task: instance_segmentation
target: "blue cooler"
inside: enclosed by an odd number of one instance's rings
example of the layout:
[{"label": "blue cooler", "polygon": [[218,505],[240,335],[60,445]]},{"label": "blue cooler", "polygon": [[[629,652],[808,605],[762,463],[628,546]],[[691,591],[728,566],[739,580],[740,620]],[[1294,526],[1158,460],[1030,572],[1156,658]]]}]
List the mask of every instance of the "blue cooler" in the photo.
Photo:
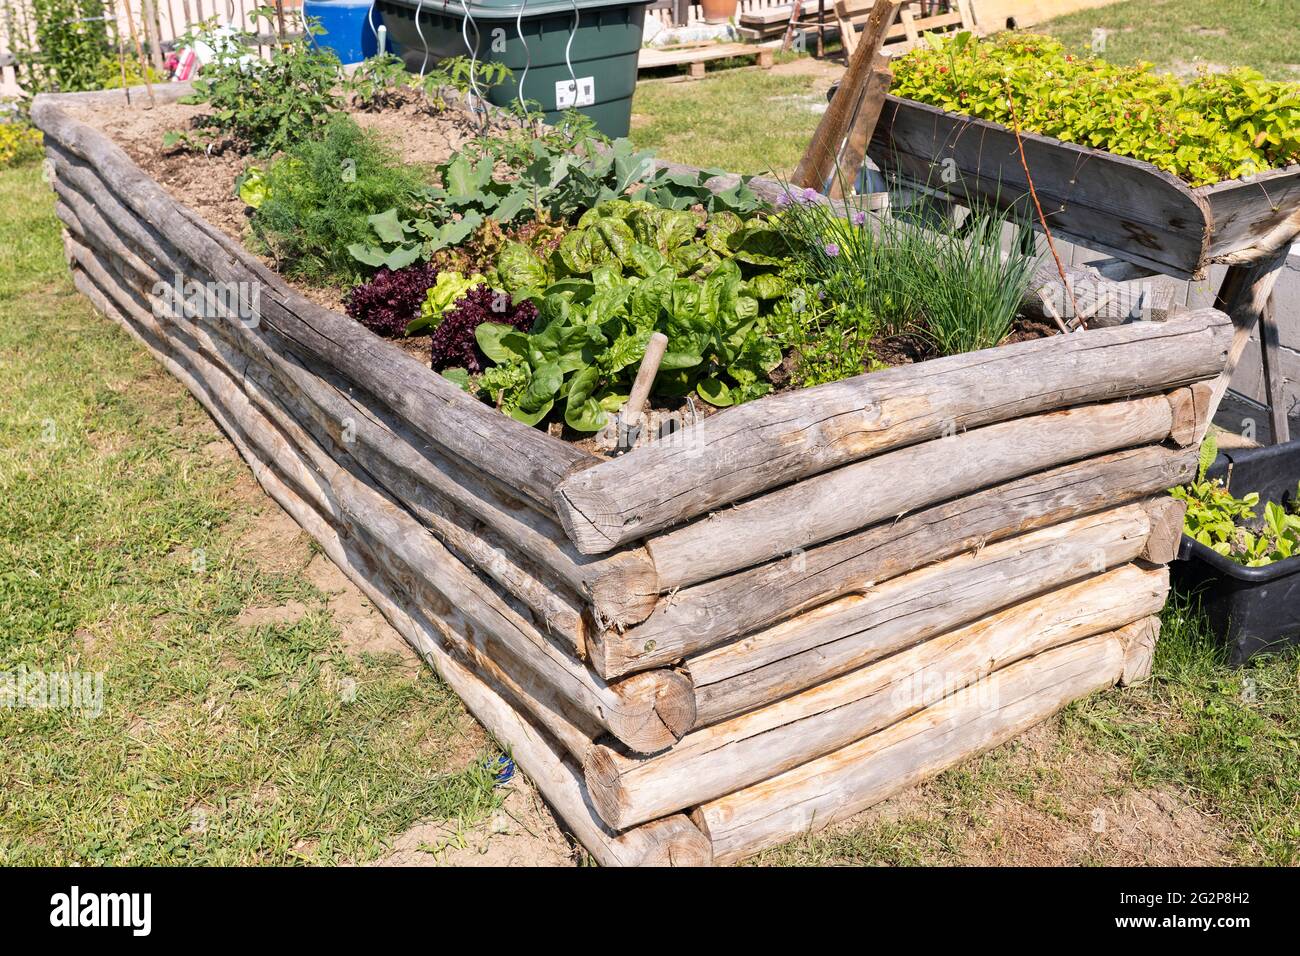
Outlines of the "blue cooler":
[{"label": "blue cooler", "polygon": [[376,35],[371,23],[377,28],[384,22],[377,7],[371,17],[372,0],[303,0],[303,17],[316,19],[324,32],[310,37],[313,46],[333,51],[344,64],[356,63],[375,55],[378,51]]}]

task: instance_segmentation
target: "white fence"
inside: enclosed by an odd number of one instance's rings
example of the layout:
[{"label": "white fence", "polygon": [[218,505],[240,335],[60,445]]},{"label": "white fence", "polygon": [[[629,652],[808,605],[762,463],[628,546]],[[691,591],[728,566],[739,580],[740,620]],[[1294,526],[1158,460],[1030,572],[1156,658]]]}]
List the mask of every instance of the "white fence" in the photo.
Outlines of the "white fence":
[{"label": "white fence", "polygon": [[[135,63],[136,57],[128,22],[133,19],[140,42],[145,45],[150,35],[156,35],[162,49],[169,49],[176,38],[188,32],[191,27],[213,17],[250,32],[260,29],[265,34],[271,29],[265,20],[255,24],[252,11],[260,6],[274,6],[272,0],[104,0],[105,13],[114,25],[129,59]],[[23,51],[35,49],[34,18],[30,0],[0,0],[0,96],[15,96],[21,92],[16,62]],[[302,0],[284,0],[283,7],[289,29],[301,29],[297,13]],[[146,14],[153,14],[151,24],[146,24]],[[259,52],[264,52],[267,47],[259,47]]]}]

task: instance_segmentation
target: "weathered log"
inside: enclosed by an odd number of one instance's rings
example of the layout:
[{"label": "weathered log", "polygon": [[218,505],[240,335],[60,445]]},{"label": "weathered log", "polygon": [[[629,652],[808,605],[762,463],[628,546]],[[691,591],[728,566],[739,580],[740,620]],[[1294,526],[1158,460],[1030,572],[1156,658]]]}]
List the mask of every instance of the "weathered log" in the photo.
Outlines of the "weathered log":
[{"label": "weathered log", "polygon": [[1166,323],[1141,323],[1033,341],[871,373],[819,387],[781,394],[726,410],[680,432],[673,440],[637,449],[624,456],[576,471],[559,485],[554,502],[566,530],[583,553],[598,553],[778,485],[783,485],[886,450],[1048,410],[1169,389],[1218,376],[1226,360],[1232,330],[1226,316],[1214,310],[1200,310]]},{"label": "weathered log", "polygon": [[67,115],[56,99],[41,95],[33,101],[32,114],[35,124],[64,150],[77,155],[94,167],[105,183],[145,221],[160,229],[165,228],[172,243],[216,281],[261,283],[261,320],[273,326],[301,359],[326,362],[348,380],[376,395],[430,440],[505,483],[511,489],[549,507],[553,489],[568,471],[594,459],[572,446],[493,411],[394,346],[378,338],[353,321],[314,304],[288,287],[280,278],[189,209],[173,200],[103,133]]},{"label": "weathered log", "polygon": [[[216,331],[303,397],[304,407],[320,426],[336,436],[349,435],[342,448],[364,468],[418,510],[441,540],[479,565],[471,539],[482,536],[488,560],[485,570],[510,572],[510,564],[533,567],[519,581],[552,575],[589,600],[596,622],[620,628],[645,618],[653,607],[658,588],[653,566],[644,550],[634,549],[598,557],[579,555],[556,522],[493,480],[461,464],[422,439],[382,405],[324,370],[304,367],[272,329],[215,323]],[[112,235],[119,229],[125,237],[113,251],[126,256],[125,242],[156,270],[164,284],[171,285],[175,276],[194,276],[194,267],[161,236],[135,217],[85,164],[51,143],[52,161],[59,180],[55,185],[61,200],[97,235]],[[536,597],[536,591],[519,595],[527,602]],[[111,227],[99,214],[113,217]],[[514,582],[497,578],[508,589]]]},{"label": "weathered log", "polygon": [[596,744],[585,762],[587,788],[601,818],[617,831],[715,798],[791,769],[878,731],[1016,661],[1096,634],[1107,633],[1160,610],[1168,591],[1168,569],[1146,570],[1131,564],[1023,602],[766,707],[686,735],[672,750],[649,758],[630,757],[609,746]]},{"label": "weathered log", "polygon": [[[326,478],[344,519],[364,527],[385,526],[384,542],[410,570],[409,584],[433,602],[439,616],[455,618],[464,637],[526,689],[528,699],[539,702],[543,722],[559,716],[581,728],[602,727],[637,751],[650,752],[669,746],[694,723],[693,695],[687,677],[662,669],[638,681],[607,684],[550,642],[496,593],[385,495],[350,474],[317,448],[312,464]],[[116,294],[118,308],[146,326],[153,321],[148,306],[131,297],[130,289],[113,277],[91,249],[70,238],[69,245],[79,265],[107,291]],[[565,734],[550,728],[581,753],[586,745],[582,734]],[[283,415],[277,422],[279,429],[291,431],[299,426]],[[239,402],[227,393],[221,400],[233,406]],[[311,448],[315,444],[303,433],[302,444]]]},{"label": "weathered log", "polygon": [[1145,550],[1152,523],[1148,506],[1129,505],[1033,531],[939,562],[821,606],[733,642],[687,659],[683,666],[695,685],[697,728],[740,714],[813,686],[1013,604],[1138,558]]},{"label": "weathered log", "polygon": [[621,633],[606,630],[593,633],[588,642],[589,661],[606,679],[640,669],[667,664],[767,626],[845,594],[861,591],[921,566],[1020,533],[1164,491],[1195,476],[1198,450],[1147,446],[1064,466],[1000,485],[887,522],[767,564],[681,590],[664,599],[646,621]]},{"label": "weathered log", "polygon": [[1037,270],[1021,301],[1021,311],[1029,316],[1051,320],[1060,319],[1073,327],[1080,320],[1086,329],[1096,329],[1136,321],[1164,322],[1175,310],[1173,299],[1174,285],[1167,283],[1153,287],[1149,284],[1113,280],[1091,265],[1066,267],[1064,283],[1055,263],[1048,262]]},{"label": "weathered log", "polygon": [[117,321],[190,389],[231,438],[268,494],[319,542],[326,553],[375,604],[400,633],[427,660],[489,731],[508,746],[511,754],[577,838],[602,865],[709,865],[711,853],[708,843],[688,819],[679,814],[615,835],[596,817],[588,801],[579,766],[547,733],[524,717],[500,692],[457,660],[444,643],[448,628],[434,628],[387,580],[383,560],[359,548],[357,531],[329,522],[308,499],[324,500],[295,488],[280,474],[280,467],[293,465],[285,456],[270,462],[255,452],[242,431],[200,381],[185,367],[157,347],[170,345],[147,336],[145,330],[133,324],[86,272],[78,268],[73,279],[100,311]]},{"label": "weathered log", "polygon": [[710,515],[645,542],[665,591],[718,577],[928,506],[1045,469],[1119,450],[1163,441],[1169,436],[1173,421],[1171,401],[1162,394],[1149,397],[1084,406],[1011,420],[895,450],[822,473]]},{"label": "weathered log", "polygon": [[1144,681],[1150,677],[1156,648],[1161,628],[1160,616],[1152,616],[1132,624],[1118,632],[1125,644],[1125,655],[1123,667],[1119,680],[1119,685],[1128,686]]},{"label": "weathered log", "polygon": [[866,738],[787,772],[698,807],[690,817],[711,842],[716,863],[731,863],[808,831],[823,828],[1006,741],[1079,698],[1115,683],[1122,670],[1125,651],[1122,639],[1110,634],[1092,637],[1039,654],[995,672],[990,677]]},{"label": "weathered log", "polygon": [[1148,503],[1148,510],[1151,520],[1151,532],[1140,556],[1145,560],[1155,564],[1167,564],[1177,558],[1183,530],[1183,522],[1186,509],[1186,502],[1165,495],[1159,497]]},{"label": "weathered log", "polygon": [[1209,421],[1214,385],[1211,380],[1194,384],[1186,388],[1176,390],[1169,395],[1173,419],[1170,436],[1173,442],[1181,447],[1199,443],[1203,437]]}]

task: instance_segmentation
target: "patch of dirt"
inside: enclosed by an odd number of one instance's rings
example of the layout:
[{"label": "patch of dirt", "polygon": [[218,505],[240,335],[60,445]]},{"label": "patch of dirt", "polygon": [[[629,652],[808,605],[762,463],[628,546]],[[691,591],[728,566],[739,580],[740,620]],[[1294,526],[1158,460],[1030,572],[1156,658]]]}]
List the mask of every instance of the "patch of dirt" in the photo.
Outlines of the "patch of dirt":
[{"label": "patch of dirt", "polygon": [[1207,61],[1189,62],[1181,60],[1172,60],[1169,67],[1169,72],[1181,78],[1194,76],[1203,70],[1212,74],[1221,74],[1230,72],[1233,67],[1226,65]]},{"label": "patch of dirt", "polygon": [[531,783],[517,772],[506,786],[509,792],[501,808],[488,820],[470,829],[460,829],[441,823],[416,825],[396,839],[391,850],[381,858],[366,865],[387,867],[402,866],[549,867],[574,865],[577,857],[575,849],[560,832],[551,813]]},{"label": "patch of dirt", "polygon": [[[832,828],[832,832],[869,827],[876,824],[943,820],[962,834],[953,853],[934,862],[988,866],[1180,866],[1228,864],[1230,837],[1219,822],[1173,791],[1133,786],[1120,760],[1074,740],[1064,741],[1058,721],[1049,719],[981,760],[996,761],[996,780],[987,788],[987,799],[966,808],[954,808],[942,782],[931,782],[905,791]],[[969,761],[961,766],[974,770],[979,764]],[[1009,786],[1008,781],[1025,781],[1025,786]]]},{"label": "patch of dirt", "polygon": [[413,671],[423,666],[422,660],[365,596],[334,563],[322,554],[316,554],[304,570],[304,577],[327,597],[327,608],[340,631],[340,640],[348,652],[355,655],[368,654],[377,656],[395,654],[402,658],[405,667]]},{"label": "patch of dirt", "polygon": [[307,607],[300,602],[291,600],[279,606],[246,608],[235,620],[235,626],[243,628],[249,628],[265,625],[290,625],[302,619],[308,612]]},{"label": "patch of dirt", "polygon": [[774,65],[769,72],[776,75],[811,76],[815,79],[814,88],[826,89],[840,78],[845,71],[845,65],[838,60],[818,59],[810,56]]},{"label": "patch of dirt", "polygon": [[[300,571],[311,557],[311,551],[308,536],[289,515],[272,502],[250,515],[250,525],[239,538],[236,545],[237,553],[242,557],[250,559],[268,572],[285,574]],[[244,499],[256,501],[264,495],[249,475],[246,481],[253,486],[251,495],[245,482],[241,482]]]}]

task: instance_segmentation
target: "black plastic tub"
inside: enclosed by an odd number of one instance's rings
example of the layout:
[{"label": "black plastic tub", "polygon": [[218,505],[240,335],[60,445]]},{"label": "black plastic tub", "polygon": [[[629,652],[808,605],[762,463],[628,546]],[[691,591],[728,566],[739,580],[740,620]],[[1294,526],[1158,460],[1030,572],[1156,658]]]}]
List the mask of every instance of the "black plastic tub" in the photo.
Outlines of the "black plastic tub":
[{"label": "black plastic tub", "polygon": [[[1241,665],[1257,654],[1300,642],[1300,556],[1258,568],[1246,567],[1183,535],[1178,561],[1171,567],[1175,584],[1199,598],[1216,633],[1228,643],[1231,664]],[[1221,453],[1207,473],[1207,477],[1222,479],[1237,498],[1253,491],[1260,495],[1259,514],[1268,500],[1286,506],[1293,506],[1300,474],[1300,440],[1266,448],[1234,450]]]}]

